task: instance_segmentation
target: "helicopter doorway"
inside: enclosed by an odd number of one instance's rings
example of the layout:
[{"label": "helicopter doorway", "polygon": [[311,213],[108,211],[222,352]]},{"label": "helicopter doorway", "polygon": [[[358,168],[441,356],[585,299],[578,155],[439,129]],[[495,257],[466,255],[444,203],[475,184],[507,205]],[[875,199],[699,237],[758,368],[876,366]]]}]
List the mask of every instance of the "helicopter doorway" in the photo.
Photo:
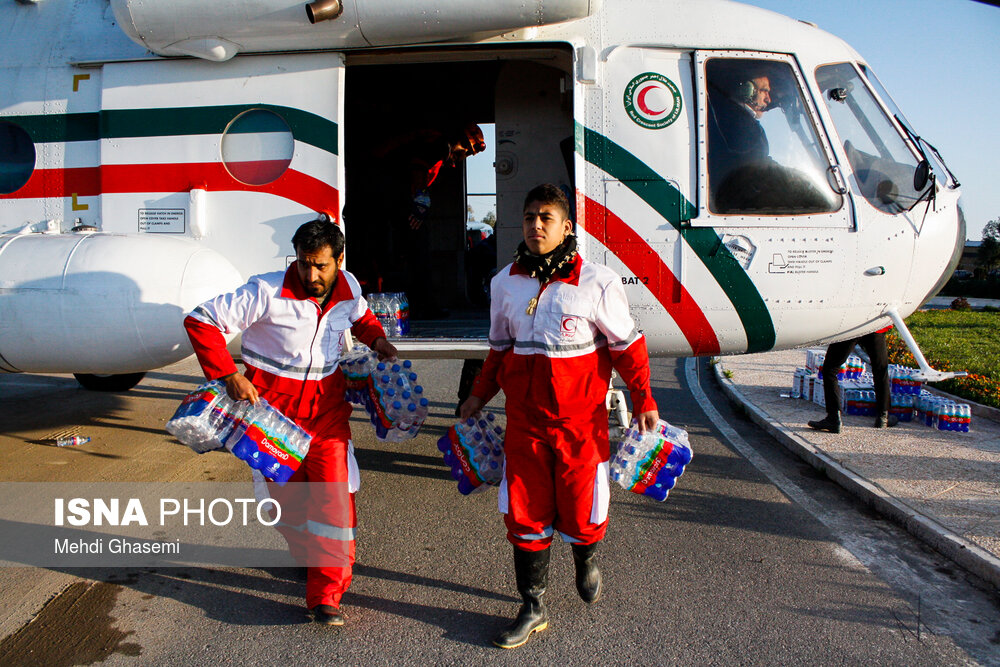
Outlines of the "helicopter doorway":
[{"label": "helicopter doorway", "polygon": [[[489,323],[489,278],[509,262],[521,237],[521,213],[524,195],[539,182],[553,182],[572,191],[572,158],[568,162],[560,145],[573,137],[572,87],[566,85],[573,54],[567,49],[549,47],[531,50],[503,48],[413,51],[348,55],[345,83],[345,190],[344,223],[347,240],[346,267],[359,278],[365,293],[405,292],[410,304],[410,334],[393,341],[407,356],[485,356]],[[449,161],[447,146],[469,135],[468,127],[477,125],[487,145],[478,155]],[[422,189],[430,199],[425,216],[415,224],[415,195]],[[425,187],[427,169],[437,169],[429,186]],[[489,161],[485,175],[477,162]]]}]

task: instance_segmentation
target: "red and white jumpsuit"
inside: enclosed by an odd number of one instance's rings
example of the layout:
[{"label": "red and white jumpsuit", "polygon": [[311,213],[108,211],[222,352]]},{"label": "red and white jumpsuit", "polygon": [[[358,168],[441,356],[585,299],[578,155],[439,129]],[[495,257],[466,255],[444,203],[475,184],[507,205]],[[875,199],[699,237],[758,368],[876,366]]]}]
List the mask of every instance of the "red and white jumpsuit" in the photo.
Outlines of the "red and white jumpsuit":
[{"label": "red and white jumpsuit", "polygon": [[[570,277],[556,276],[543,286],[516,262],[501,271],[492,281],[490,351],[471,394],[486,402],[502,388],[506,397],[507,428],[505,440],[506,468],[499,496],[500,511],[504,513],[509,542],[528,552],[549,547],[554,531],[560,532],[565,541],[587,545],[602,540],[606,530],[609,499],[608,474],[609,447],[606,396],[613,367],[629,387],[635,414],[657,409],[650,392],[650,374],[647,347],[630,314],[621,278],[607,267],[575,257]],[[531,299],[537,298],[536,308],[528,309]]]},{"label": "red and white jumpsuit", "polygon": [[325,308],[305,292],[294,265],[286,271],[257,275],[233,292],[219,296],[195,308],[183,322],[207,379],[215,379],[237,372],[222,335],[242,331],[242,356],[247,376],[261,396],[313,436],[309,451],[298,470],[283,488],[269,483],[269,493],[281,504],[281,519],[278,526],[293,556],[308,567],[306,594],[307,608],[322,604],[337,605],[349,586],[354,559],[356,519],[354,496],[360,482],[348,425],[352,407],[345,400],[344,376],[337,366],[347,329],[368,346],[385,333],[368,307],[356,278],[346,271],[340,271]]}]

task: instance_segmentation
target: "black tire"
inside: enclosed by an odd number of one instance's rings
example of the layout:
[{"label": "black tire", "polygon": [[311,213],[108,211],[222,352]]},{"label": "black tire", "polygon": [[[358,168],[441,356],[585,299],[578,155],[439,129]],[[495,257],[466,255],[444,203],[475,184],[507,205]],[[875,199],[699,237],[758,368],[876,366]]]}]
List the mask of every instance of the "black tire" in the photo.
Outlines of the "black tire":
[{"label": "black tire", "polygon": [[137,385],[145,377],[145,372],[104,375],[78,373],[73,375],[84,388],[92,391],[113,392],[126,391]]}]

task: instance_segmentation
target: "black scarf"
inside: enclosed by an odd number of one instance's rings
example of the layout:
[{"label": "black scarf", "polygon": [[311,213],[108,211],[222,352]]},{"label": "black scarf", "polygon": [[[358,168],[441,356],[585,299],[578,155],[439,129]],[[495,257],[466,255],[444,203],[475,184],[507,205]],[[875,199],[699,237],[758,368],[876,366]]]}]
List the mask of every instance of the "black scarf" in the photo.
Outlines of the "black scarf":
[{"label": "black scarf", "polygon": [[530,252],[523,240],[519,245],[515,254],[515,261],[534,278],[538,279],[543,285],[558,273],[561,277],[568,278],[572,271],[572,263],[577,254],[577,244],[575,235],[569,233],[561,244],[545,255],[537,255]]}]

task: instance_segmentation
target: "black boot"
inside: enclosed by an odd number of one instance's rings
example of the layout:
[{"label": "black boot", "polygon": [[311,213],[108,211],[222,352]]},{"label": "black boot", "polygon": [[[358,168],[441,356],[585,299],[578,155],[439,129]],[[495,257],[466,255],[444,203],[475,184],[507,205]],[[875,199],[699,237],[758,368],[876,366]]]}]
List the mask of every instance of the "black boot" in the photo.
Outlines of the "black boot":
[{"label": "black boot", "polygon": [[898,416],[890,414],[886,412],[882,412],[877,417],[874,424],[874,428],[882,428],[893,427],[898,424]]},{"label": "black boot", "polygon": [[594,603],[600,598],[602,586],[602,579],[600,571],[595,562],[595,553],[599,543],[585,545],[573,544],[572,549],[576,571],[576,586],[581,599],[588,603]]},{"label": "black boot", "polygon": [[524,601],[515,619],[509,626],[493,639],[494,645],[507,649],[518,647],[525,643],[533,632],[544,630],[548,624],[548,614],[542,598],[546,588],[550,552],[549,548],[539,551],[531,552],[514,547],[514,560],[517,589]]},{"label": "black boot", "polygon": [[825,418],[821,420],[808,421],[808,426],[814,429],[834,433],[840,433],[841,427],[841,421],[839,415],[829,415]]}]

